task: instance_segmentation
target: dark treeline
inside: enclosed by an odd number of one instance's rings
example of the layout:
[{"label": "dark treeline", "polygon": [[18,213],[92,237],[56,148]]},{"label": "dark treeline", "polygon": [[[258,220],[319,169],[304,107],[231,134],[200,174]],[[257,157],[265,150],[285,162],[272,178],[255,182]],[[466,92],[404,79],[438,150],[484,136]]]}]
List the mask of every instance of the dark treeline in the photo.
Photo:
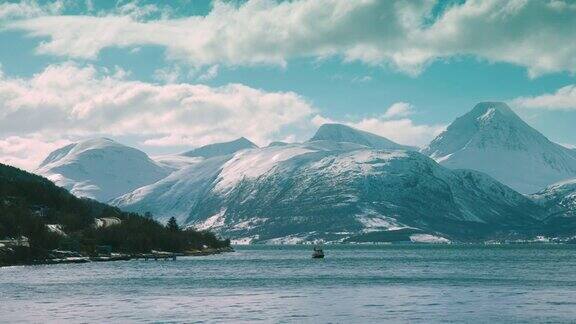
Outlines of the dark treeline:
[{"label": "dark treeline", "polygon": [[[206,247],[217,248],[229,246],[229,240],[219,240],[213,233],[180,229],[174,219],[166,227],[152,219],[149,214],[145,217],[135,213],[123,212],[116,208],[88,199],[77,198],[64,189],[56,186],[45,178],[25,172],[16,168],[0,164],[0,239],[28,237],[30,248],[16,248],[12,256],[24,262],[28,259],[40,259],[46,256],[49,250],[56,249],[79,251],[89,255],[96,253],[97,246],[109,246],[114,252],[133,253],[141,253],[157,250],[176,252]],[[95,228],[94,218],[117,218],[121,220],[121,224],[107,227]],[[62,236],[48,229],[47,224],[59,224],[67,236]]]}]

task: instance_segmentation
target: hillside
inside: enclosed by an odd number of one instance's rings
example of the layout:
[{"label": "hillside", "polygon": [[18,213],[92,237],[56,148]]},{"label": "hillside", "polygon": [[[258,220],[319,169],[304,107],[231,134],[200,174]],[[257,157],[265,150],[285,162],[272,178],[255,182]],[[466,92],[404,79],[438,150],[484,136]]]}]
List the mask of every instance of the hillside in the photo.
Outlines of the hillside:
[{"label": "hillside", "polygon": [[[227,243],[219,240],[211,233],[201,233],[193,231],[171,232],[155,221],[136,214],[123,212],[116,208],[85,198],[77,198],[66,190],[55,185],[47,179],[0,163],[0,240],[4,239],[25,237],[29,239],[30,248],[6,254],[6,247],[0,251],[0,265],[41,260],[52,249],[70,249],[89,254],[94,252],[97,245],[108,245],[115,251],[128,252],[146,252],[154,249],[172,251],[179,251],[186,248],[208,246],[222,246]],[[118,219],[121,224],[98,228],[96,219]]]}]

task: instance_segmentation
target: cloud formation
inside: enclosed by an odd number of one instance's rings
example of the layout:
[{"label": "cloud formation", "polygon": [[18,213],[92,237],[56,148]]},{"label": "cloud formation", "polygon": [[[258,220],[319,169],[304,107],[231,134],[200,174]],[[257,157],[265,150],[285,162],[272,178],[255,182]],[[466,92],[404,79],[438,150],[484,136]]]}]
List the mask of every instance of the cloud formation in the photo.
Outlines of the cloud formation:
[{"label": "cloud formation", "polygon": [[576,85],[569,85],[559,89],[554,93],[528,97],[520,97],[512,100],[511,104],[516,107],[523,108],[553,110],[576,110]]},{"label": "cloud formation", "polygon": [[28,136],[9,136],[5,138],[0,138],[0,163],[16,166],[31,171],[33,171],[44,158],[51,152],[70,143],[68,140],[58,139],[51,140],[38,135],[32,135]]},{"label": "cloud formation", "polygon": [[292,92],[268,92],[239,84],[230,84],[222,87],[188,84],[169,84],[161,85],[127,80],[124,70],[109,71],[91,66],[79,66],[69,63],[58,65],[52,65],[29,79],[0,77],[0,138],[4,138],[2,154],[13,152],[7,146],[15,143],[15,138],[82,138],[105,134],[113,136],[132,135],[147,139],[146,144],[167,146],[182,145],[196,146],[245,136],[261,144],[265,144],[272,139],[285,136],[283,132],[297,129],[301,123],[307,123],[314,109],[304,98]]},{"label": "cloud formation", "polygon": [[551,72],[566,71],[576,74],[576,7],[562,0],[540,1],[510,0],[470,0],[438,10],[446,2],[422,1],[390,1],[368,0],[350,1],[328,0],[273,1],[269,0],[251,0],[241,4],[216,1],[209,15],[173,18],[166,14],[157,19],[142,19],[142,14],[116,12],[98,16],[47,16],[13,21],[9,27],[27,31],[30,35],[50,38],[37,47],[38,53],[80,58],[95,59],[101,50],[108,47],[133,47],[143,45],[154,45],[166,47],[168,58],[195,66],[271,64],[285,66],[290,59],[301,57],[319,57],[340,56],[346,61],[358,61],[372,65],[385,65],[413,75],[419,74],[432,61],[462,56],[473,56],[492,62],[505,62],[525,67],[532,77]]},{"label": "cloud formation", "polygon": [[41,5],[34,1],[28,0],[24,0],[19,2],[8,2],[0,3],[0,27],[2,22],[17,19],[28,18],[60,14],[64,6],[63,1],[56,1],[42,5]]},{"label": "cloud formation", "polygon": [[386,119],[390,119],[398,117],[406,117],[412,114],[413,112],[413,107],[409,103],[403,102],[397,102],[390,106],[384,114],[383,117]]},{"label": "cloud formation", "polygon": [[353,121],[345,120],[335,120],[319,115],[314,116],[312,122],[316,127],[326,123],[340,123],[382,136],[401,144],[421,147],[429,143],[435,137],[445,130],[446,126],[440,124],[434,125],[418,124],[406,117],[414,112],[413,106],[405,102],[397,102],[390,106],[383,115],[376,117],[368,117]]},{"label": "cloud formation", "polygon": [[[219,87],[182,83],[156,84],[129,80],[126,72],[120,69],[109,70],[88,65],[65,64],[49,65],[44,71],[29,78],[11,78],[0,74],[0,161],[31,169],[41,161],[50,151],[71,141],[100,136],[129,136],[139,139],[143,147],[191,147],[230,140],[243,136],[261,145],[265,145],[275,140],[303,141],[311,135],[321,120],[316,109],[304,98],[293,92],[269,92],[239,84],[231,84]],[[417,125],[405,117],[412,106],[401,102],[390,107],[388,117],[366,118],[356,122],[342,121],[347,124],[388,137],[403,144],[423,145],[439,132],[439,126]]]}]

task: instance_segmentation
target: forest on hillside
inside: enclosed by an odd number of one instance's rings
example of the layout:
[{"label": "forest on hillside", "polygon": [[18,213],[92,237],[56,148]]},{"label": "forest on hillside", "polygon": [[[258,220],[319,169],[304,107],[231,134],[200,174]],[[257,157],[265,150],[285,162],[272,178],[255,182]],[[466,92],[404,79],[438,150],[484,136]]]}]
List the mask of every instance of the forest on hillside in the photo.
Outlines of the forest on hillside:
[{"label": "forest on hillside", "polygon": [[[124,212],[114,207],[88,199],[75,197],[64,189],[56,186],[49,180],[13,167],[0,164],[0,240],[27,238],[27,246],[19,246],[9,249],[5,247],[0,250],[0,265],[7,264],[29,263],[47,258],[51,250],[64,250],[81,252],[85,255],[95,255],[99,246],[107,246],[114,252],[127,253],[146,253],[152,250],[175,252],[182,252],[188,250],[200,250],[204,248],[224,248],[230,245],[229,240],[221,240],[211,232],[181,229],[173,219],[166,227],[153,219],[150,215],[142,215]],[[118,223],[111,226],[95,226],[96,219],[119,219]]]}]

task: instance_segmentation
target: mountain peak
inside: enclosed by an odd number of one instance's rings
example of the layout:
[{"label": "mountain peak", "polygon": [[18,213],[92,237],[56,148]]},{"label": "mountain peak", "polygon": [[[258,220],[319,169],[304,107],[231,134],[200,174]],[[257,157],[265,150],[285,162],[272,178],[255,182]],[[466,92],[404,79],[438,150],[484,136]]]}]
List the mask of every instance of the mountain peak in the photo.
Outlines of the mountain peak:
[{"label": "mountain peak", "polygon": [[323,141],[346,142],[358,144],[377,149],[391,149],[410,150],[414,150],[413,147],[401,145],[381,136],[354,128],[346,125],[334,123],[328,123],[320,126],[316,133],[309,141]]},{"label": "mountain peak", "polygon": [[102,138],[97,138],[85,140],[78,142],[69,144],[54,151],[49,154],[41,163],[38,168],[41,168],[49,164],[57,161],[63,158],[71,153],[80,152],[90,149],[100,149],[105,147],[114,146],[122,147],[123,145],[118,143],[113,140],[109,138],[101,137]]},{"label": "mountain peak", "polygon": [[246,138],[245,137],[241,137],[237,139],[230,142],[231,143],[240,143],[247,144],[251,146],[256,146],[256,144],[255,144]]},{"label": "mountain peak", "polygon": [[481,102],[477,104],[474,107],[471,112],[475,114],[485,114],[490,111],[493,111],[498,112],[505,115],[516,115],[513,111],[506,103],[502,102]]},{"label": "mountain peak", "polygon": [[244,137],[241,137],[235,140],[227,142],[210,144],[182,153],[182,155],[190,157],[199,157],[208,158],[225,155],[232,154],[238,151],[246,149],[257,148],[258,146],[249,140]]},{"label": "mountain peak", "polygon": [[167,175],[167,171],[150,159],[147,154],[137,149],[116,142],[108,138],[95,138],[67,145],[50,153],[35,172],[44,176],[78,196],[90,197],[103,202],[145,185],[155,182]]},{"label": "mountain peak", "polygon": [[502,182],[523,193],[532,193],[539,190],[545,186],[576,174],[576,156],[567,149],[550,141],[543,135],[526,123],[504,103],[496,102],[484,102],[478,104],[469,112],[458,118],[441,134],[431,142],[429,146],[421,151],[444,165],[453,168],[462,168],[478,170],[487,173]]}]

